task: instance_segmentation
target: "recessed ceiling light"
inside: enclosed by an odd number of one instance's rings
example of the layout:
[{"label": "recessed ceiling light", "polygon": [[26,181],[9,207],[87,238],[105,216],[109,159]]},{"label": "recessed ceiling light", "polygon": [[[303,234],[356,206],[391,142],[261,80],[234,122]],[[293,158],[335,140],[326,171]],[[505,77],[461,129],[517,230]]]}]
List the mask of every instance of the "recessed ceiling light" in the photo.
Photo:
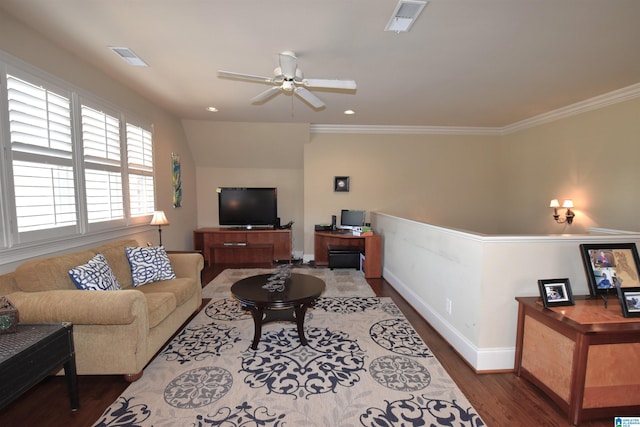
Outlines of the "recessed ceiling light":
[{"label": "recessed ceiling light", "polygon": [[109,47],[110,49],[129,64],[134,66],[147,67],[148,65],[130,49],[125,47]]},{"label": "recessed ceiling light", "polygon": [[216,112],[220,111],[215,107],[211,106],[209,107],[207,107],[206,110],[210,112]]},{"label": "recessed ceiling light", "polygon": [[344,112],[345,115],[354,115],[355,113],[355,111],[350,109],[346,110]]},{"label": "recessed ceiling light", "polygon": [[400,0],[397,5],[384,31],[403,32],[407,32],[411,27],[422,11],[428,2],[420,0]]}]

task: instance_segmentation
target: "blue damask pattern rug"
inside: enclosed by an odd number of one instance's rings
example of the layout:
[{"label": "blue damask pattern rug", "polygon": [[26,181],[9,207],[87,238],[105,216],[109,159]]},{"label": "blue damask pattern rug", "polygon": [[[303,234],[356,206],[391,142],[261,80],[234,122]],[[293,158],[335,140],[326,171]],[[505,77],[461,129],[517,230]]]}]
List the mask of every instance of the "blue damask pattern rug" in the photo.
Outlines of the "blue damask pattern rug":
[{"label": "blue damask pattern rug", "polygon": [[177,335],[145,370],[142,379],[132,384],[103,414],[95,426],[218,426],[223,427],[286,426],[485,426],[482,420],[390,298],[364,297],[321,297],[307,314],[305,329],[308,345],[300,346],[295,323],[282,322],[266,324],[257,350],[252,350],[253,321],[236,300],[230,297],[214,300]]}]

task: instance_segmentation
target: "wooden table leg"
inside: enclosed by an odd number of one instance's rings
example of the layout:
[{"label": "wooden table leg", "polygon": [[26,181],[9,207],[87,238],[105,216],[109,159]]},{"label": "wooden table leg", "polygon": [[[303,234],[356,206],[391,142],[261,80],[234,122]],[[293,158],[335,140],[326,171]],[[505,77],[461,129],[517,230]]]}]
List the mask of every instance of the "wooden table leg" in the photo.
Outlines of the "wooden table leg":
[{"label": "wooden table leg", "polygon": [[295,316],[297,327],[299,338],[302,346],[307,346],[307,340],[304,333],[304,320],[308,304],[302,304],[302,305],[295,307]]},{"label": "wooden table leg", "polygon": [[264,314],[264,309],[259,307],[249,307],[254,320],[254,336],[251,348],[256,351],[261,335],[261,330]]}]

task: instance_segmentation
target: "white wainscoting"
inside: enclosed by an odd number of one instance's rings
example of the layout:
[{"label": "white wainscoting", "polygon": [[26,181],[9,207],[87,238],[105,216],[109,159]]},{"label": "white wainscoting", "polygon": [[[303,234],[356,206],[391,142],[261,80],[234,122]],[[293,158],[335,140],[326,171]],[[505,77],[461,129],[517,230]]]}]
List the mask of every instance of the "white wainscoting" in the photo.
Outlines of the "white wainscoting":
[{"label": "white wainscoting", "polygon": [[383,236],[383,276],[453,347],[476,371],[511,370],[514,364],[517,317],[516,296],[539,296],[537,279],[569,278],[574,295],[583,295],[589,292],[579,248],[579,243],[639,243],[640,234],[602,233],[584,235],[492,236],[448,228],[376,212],[371,214],[372,225],[375,231]]}]

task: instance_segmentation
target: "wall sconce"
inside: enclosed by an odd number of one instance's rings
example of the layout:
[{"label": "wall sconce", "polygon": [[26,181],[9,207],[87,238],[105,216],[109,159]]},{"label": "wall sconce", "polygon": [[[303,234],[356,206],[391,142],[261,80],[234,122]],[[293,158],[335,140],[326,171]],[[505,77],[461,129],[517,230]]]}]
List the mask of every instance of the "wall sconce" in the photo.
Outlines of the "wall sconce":
[{"label": "wall sconce", "polygon": [[165,225],[169,225],[169,222],[165,215],[163,211],[155,211],[153,215],[153,217],[150,223],[150,225],[156,225],[158,226],[159,238],[159,243],[161,247],[162,245],[161,230],[161,227]]},{"label": "wall sconce", "polygon": [[572,200],[568,199],[564,200],[562,207],[567,209],[565,215],[565,219],[560,219],[560,215],[559,215],[557,210],[560,206],[558,199],[552,199],[549,206],[554,209],[553,219],[558,223],[563,223],[572,224],[575,214],[571,210],[574,206]]}]

